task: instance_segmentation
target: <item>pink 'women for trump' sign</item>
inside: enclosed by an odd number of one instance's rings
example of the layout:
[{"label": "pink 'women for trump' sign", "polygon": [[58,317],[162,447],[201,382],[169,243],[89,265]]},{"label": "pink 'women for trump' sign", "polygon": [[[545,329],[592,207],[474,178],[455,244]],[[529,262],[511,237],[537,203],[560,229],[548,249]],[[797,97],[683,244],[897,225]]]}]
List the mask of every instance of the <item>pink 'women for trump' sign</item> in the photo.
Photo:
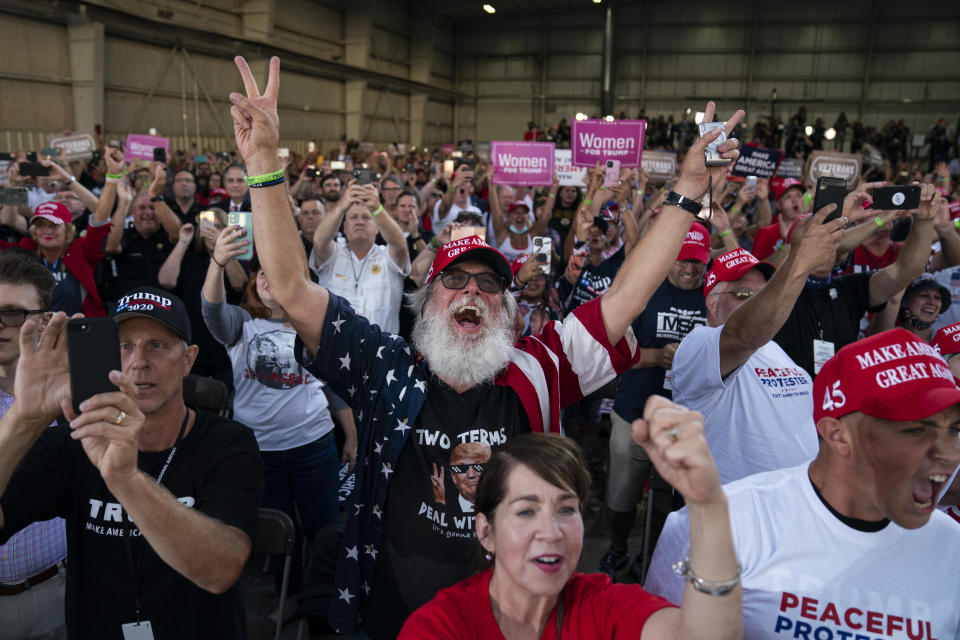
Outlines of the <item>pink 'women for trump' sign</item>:
[{"label": "pink 'women for trump' sign", "polygon": [[644,120],[618,120],[610,121],[593,119],[583,120],[574,119],[572,126],[572,161],[575,166],[595,166],[598,161],[602,163],[608,160],[619,160],[622,167],[638,167],[641,163],[646,124]]},{"label": "pink 'women for trump' sign", "polygon": [[535,142],[493,141],[491,145],[491,160],[495,168],[494,184],[538,186],[542,185],[551,185],[554,171],[554,159],[555,147],[554,143]]}]

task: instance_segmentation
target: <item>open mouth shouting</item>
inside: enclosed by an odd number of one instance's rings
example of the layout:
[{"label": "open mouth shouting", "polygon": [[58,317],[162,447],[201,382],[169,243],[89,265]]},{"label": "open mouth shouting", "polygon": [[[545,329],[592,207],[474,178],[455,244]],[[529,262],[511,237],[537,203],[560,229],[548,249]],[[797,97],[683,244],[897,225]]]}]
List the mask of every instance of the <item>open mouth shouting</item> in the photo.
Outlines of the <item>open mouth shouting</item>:
[{"label": "open mouth shouting", "polygon": [[915,509],[923,513],[932,512],[938,497],[949,479],[949,474],[931,474],[925,479],[918,480],[914,482],[912,497]]},{"label": "open mouth shouting", "polygon": [[465,304],[453,310],[453,318],[458,327],[465,332],[472,333],[479,331],[482,325],[482,322],[486,315],[486,310],[476,305],[470,304]]}]

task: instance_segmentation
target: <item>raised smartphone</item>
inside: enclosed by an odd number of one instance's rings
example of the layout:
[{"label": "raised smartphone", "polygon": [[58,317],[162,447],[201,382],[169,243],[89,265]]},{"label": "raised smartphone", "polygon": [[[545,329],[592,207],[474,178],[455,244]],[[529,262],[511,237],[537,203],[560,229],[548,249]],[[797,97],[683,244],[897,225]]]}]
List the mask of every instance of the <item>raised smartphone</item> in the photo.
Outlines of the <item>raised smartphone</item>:
[{"label": "raised smartphone", "polygon": [[112,318],[80,318],[67,321],[66,339],[73,411],[80,414],[79,406],[83,401],[97,394],[116,391],[117,387],[109,380],[109,371],[121,369],[121,365],[117,324]]}]

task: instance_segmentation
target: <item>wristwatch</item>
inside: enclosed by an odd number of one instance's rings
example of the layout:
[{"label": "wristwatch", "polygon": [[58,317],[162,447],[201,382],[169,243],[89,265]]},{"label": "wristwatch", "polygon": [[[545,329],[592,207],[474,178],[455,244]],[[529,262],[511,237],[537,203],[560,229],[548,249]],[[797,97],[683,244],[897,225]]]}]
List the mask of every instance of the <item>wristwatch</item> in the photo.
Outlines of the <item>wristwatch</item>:
[{"label": "wristwatch", "polygon": [[704,210],[703,205],[699,202],[681,195],[671,190],[663,204],[667,206],[677,206],[691,213],[699,220],[709,220],[710,216],[710,209]]},{"label": "wristwatch", "polygon": [[159,202],[164,200],[164,196],[161,194],[159,194],[155,196],[150,198],[150,202]]}]

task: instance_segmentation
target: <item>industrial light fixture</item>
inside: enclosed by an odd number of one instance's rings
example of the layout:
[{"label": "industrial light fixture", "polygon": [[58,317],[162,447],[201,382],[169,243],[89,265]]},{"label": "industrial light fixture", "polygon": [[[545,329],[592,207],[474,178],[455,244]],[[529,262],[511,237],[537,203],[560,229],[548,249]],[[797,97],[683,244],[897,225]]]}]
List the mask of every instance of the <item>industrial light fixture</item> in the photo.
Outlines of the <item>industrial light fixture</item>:
[{"label": "industrial light fixture", "polygon": [[695,123],[699,125],[703,120],[705,113],[703,112],[699,112],[699,111],[695,113]]},{"label": "industrial light fixture", "polygon": [[495,9],[492,5],[489,4],[485,4],[482,6],[483,10],[489,14],[494,14],[496,10]]},{"label": "industrial light fixture", "polygon": [[578,112],[575,116],[575,120],[581,121],[586,120],[588,116],[582,112]]},{"label": "industrial light fixture", "polygon": [[836,136],[836,130],[832,127],[830,128],[829,128],[825,131],[824,136],[826,140],[833,140]]},{"label": "industrial light fixture", "polygon": [[601,2],[601,0],[593,0],[593,3],[596,4],[600,4]]},{"label": "industrial light fixture", "polygon": [[812,135],[814,130],[812,126],[808,125],[804,128],[804,133],[808,136]]},{"label": "industrial light fixture", "polygon": [[613,122],[614,120],[614,116],[612,115],[606,115],[604,118],[605,120],[609,122]]},{"label": "industrial light fixture", "polygon": [[154,127],[150,127],[148,130],[149,135],[154,136],[158,135],[157,134],[157,129]]}]

